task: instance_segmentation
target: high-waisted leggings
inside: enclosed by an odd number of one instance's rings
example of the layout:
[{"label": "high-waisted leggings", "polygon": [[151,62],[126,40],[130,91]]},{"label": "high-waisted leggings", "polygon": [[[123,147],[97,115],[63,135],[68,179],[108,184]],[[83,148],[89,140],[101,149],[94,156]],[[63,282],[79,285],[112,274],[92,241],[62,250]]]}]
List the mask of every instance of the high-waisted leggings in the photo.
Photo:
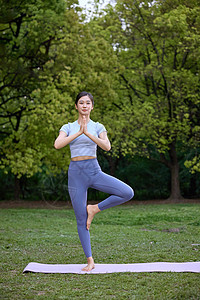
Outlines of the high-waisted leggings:
[{"label": "high-waisted leggings", "polygon": [[87,192],[88,188],[93,188],[100,191],[110,194],[110,196],[98,204],[98,206],[101,211],[106,209],[123,203],[131,199],[135,195],[131,187],[119,180],[113,177],[102,172],[100,167],[96,158],[95,159],[91,159],[79,161],[71,161],[69,166],[68,173],[68,187],[71,200],[72,204],[75,214],[77,222],[77,227],[80,240],[85,254],[87,258],[92,256],[89,231],[86,227],[87,219]]}]

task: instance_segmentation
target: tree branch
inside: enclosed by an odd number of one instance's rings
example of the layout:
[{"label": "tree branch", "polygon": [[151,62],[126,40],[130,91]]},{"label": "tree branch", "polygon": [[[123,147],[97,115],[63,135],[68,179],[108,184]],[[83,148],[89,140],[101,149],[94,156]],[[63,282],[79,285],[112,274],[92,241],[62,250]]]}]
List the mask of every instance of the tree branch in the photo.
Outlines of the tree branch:
[{"label": "tree branch", "polygon": [[142,99],[138,92],[137,91],[128,81],[123,74],[120,74],[121,78],[125,81],[126,85],[131,88],[136,96],[140,99]]}]

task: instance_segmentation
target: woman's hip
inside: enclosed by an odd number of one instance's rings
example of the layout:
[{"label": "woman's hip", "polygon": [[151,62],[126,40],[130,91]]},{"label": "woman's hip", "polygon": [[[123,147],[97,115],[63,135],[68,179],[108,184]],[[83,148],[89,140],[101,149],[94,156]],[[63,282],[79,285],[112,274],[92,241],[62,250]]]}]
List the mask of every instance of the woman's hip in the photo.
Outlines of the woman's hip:
[{"label": "woman's hip", "polygon": [[94,172],[95,171],[101,171],[101,169],[99,165],[98,160],[95,158],[91,159],[76,161],[70,161],[70,164],[68,170],[69,174],[72,171],[77,171],[77,173],[79,173],[83,172],[83,173],[87,172],[89,174]]}]

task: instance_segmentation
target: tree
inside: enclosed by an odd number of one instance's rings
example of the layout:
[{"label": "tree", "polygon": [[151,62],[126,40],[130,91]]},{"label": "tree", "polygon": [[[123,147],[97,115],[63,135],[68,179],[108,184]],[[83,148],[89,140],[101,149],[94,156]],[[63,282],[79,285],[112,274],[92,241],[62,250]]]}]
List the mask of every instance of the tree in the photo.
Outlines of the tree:
[{"label": "tree", "polygon": [[[59,129],[63,123],[74,120],[74,98],[78,91],[87,89],[98,94],[100,108],[102,102],[100,94],[105,98],[108,93],[112,93],[110,85],[112,78],[109,74],[108,69],[114,63],[112,47],[105,41],[101,39],[95,40],[88,27],[76,6],[77,1],[46,1],[29,1],[1,1],[0,24],[1,51],[0,62],[0,95],[1,99],[0,110],[1,141],[0,145],[1,167],[6,173],[9,169],[16,177],[16,198],[19,198],[20,180],[21,176],[30,176],[41,171],[44,165],[47,171],[58,172],[61,168],[66,170],[69,159],[69,150],[56,151],[52,146]],[[100,114],[97,109],[96,115]]]},{"label": "tree", "polygon": [[199,171],[200,112],[199,90],[200,86],[199,68],[200,64],[200,10],[198,1],[194,0],[190,1],[185,0],[177,1],[143,1],[119,0],[115,7],[109,6],[104,17],[100,18],[98,22],[105,30],[108,39],[113,46],[121,64],[122,68],[118,70],[119,78],[118,99],[113,103],[113,107],[118,107],[115,113],[118,116],[112,124],[117,134],[113,134],[113,139],[116,147],[125,154],[129,153],[134,154],[138,153],[161,162],[171,170],[171,200],[181,199],[179,176],[179,150],[195,149],[195,156],[187,161],[187,156],[185,160],[187,166],[193,166],[193,171]]},{"label": "tree", "polygon": [[[16,176],[16,197],[18,197],[19,189],[19,179],[22,174],[31,175],[39,169],[38,161],[42,159],[43,155],[39,151],[38,147],[31,147],[35,142],[30,136],[26,139],[29,126],[29,119],[36,107],[44,108],[47,103],[46,100],[40,99],[37,103],[31,93],[44,82],[41,74],[45,65],[55,54],[49,50],[59,44],[59,40],[63,38],[64,34],[63,29],[65,25],[66,9],[66,3],[62,0],[56,2],[42,1],[1,1],[0,27],[1,41],[1,67],[0,71],[1,123],[1,167],[5,169],[7,166]],[[68,5],[68,18],[71,13],[69,2]]]}]

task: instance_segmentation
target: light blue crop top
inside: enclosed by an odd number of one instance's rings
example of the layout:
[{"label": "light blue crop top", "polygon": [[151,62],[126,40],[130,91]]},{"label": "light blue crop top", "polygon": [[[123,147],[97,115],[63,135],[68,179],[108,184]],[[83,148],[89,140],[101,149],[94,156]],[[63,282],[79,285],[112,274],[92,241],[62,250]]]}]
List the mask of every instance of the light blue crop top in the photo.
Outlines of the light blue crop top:
[{"label": "light blue crop top", "polygon": [[[89,138],[84,134],[82,134],[71,142],[70,144],[71,158],[79,156],[91,156],[96,157],[97,145],[96,143],[95,143]],[[100,133],[106,131],[105,127],[101,124],[99,122],[95,122],[91,120],[87,123],[87,131],[98,138]],[[60,131],[64,131],[67,135],[68,136],[78,132],[80,130],[80,126],[76,120],[75,122],[66,124],[61,127]]]}]

